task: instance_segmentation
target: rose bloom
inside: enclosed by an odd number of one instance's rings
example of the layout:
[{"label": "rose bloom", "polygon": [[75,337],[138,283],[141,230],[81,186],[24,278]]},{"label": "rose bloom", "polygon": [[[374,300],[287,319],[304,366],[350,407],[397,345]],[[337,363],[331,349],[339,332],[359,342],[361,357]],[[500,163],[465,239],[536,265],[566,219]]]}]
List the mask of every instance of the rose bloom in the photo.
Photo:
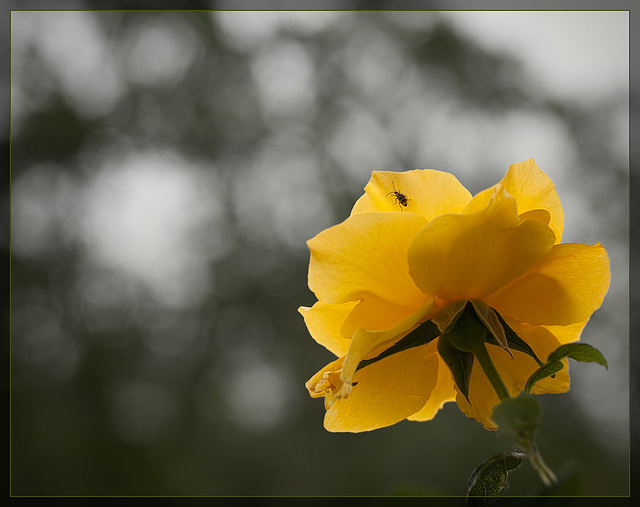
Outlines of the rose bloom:
[{"label": "rose bloom", "polygon": [[[501,182],[473,196],[449,173],[432,170],[415,170],[404,172],[374,172],[347,220],[318,234],[308,242],[311,254],[308,283],[318,300],[312,307],[299,308],[312,337],[338,357],[313,376],[306,385],[311,397],[324,397],[326,412],[323,426],[331,432],[362,432],[391,425],[403,420],[430,421],[445,403],[455,400],[461,410],[488,429],[497,429],[490,415],[500,400],[480,365],[474,360],[468,383],[468,393],[461,392],[439,350],[437,337],[427,343],[384,356],[384,352],[427,321],[442,322],[445,305],[471,299],[475,305],[493,309],[542,361],[560,345],[577,341],[590,316],[601,305],[610,283],[609,259],[603,245],[561,244],[564,216],[554,184],[532,159],[511,165]],[[486,349],[510,395],[517,396],[539,364],[531,355],[487,341]],[[531,394],[562,393],[569,389],[568,365],[565,358],[562,371],[535,384]]]}]

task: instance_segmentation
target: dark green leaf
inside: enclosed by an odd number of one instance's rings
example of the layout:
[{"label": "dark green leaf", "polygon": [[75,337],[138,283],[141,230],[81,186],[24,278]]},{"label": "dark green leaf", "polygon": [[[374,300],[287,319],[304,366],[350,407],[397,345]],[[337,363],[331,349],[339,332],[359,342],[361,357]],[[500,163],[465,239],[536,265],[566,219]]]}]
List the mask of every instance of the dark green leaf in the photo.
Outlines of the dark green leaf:
[{"label": "dark green leaf", "polygon": [[[544,364],[537,356],[533,350],[525,341],[521,339],[515,331],[513,331],[503,318],[496,310],[492,308],[496,314],[505,332],[509,348],[526,354],[533,358],[541,367]],[[487,341],[496,345],[499,345],[493,337],[490,334]]]},{"label": "dark green leaf", "polygon": [[598,350],[591,346],[585,343],[570,343],[559,347],[549,355],[547,362],[558,361],[566,357],[582,362],[595,362],[604,366],[608,367],[606,360]]},{"label": "dark green leaf", "polygon": [[356,371],[391,355],[411,348],[427,344],[438,336],[440,332],[436,324],[431,321],[427,321],[405,336],[393,345],[374,358],[370,359],[362,360],[357,367]]},{"label": "dark green leaf", "polygon": [[529,393],[536,382],[559,371],[563,366],[561,360],[566,357],[582,362],[594,362],[608,367],[606,360],[598,350],[588,344],[582,343],[572,343],[560,346],[548,356],[547,362],[530,376],[525,387],[525,392]]},{"label": "dark green leaf", "polygon": [[468,352],[463,352],[457,349],[449,342],[447,334],[440,336],[437,347],[439,354],[449,368],[459,391],[463,394],[468,402],[469,383],[473,365],[474,355]]},{"label": "dark green leaf", "polygon": [[485,506],[494,503],[497,499],[508,487],[508,478],[509,472],[516,469],[522,462],[521,454],[517,452],[506,452],[494,456],[477,467],[470,476],[468,483],[467,499],[466,500],[467,505],[476,505]]}]

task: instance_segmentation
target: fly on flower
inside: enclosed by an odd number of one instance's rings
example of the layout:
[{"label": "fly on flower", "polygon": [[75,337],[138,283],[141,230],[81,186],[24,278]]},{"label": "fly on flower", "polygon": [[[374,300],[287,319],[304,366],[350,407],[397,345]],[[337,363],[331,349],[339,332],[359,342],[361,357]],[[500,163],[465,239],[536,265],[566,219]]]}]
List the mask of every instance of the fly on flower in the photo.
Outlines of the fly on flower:
[{"label": "fly on flower", "polygon": [[[510,165],[502,181],[472,197],[453,175],[435,170],[414,170],[401,173],[374,172],[347,220],[322,232],[307,242],[310,249],[309,286],[319,301],[299,310],[312,337],[337,357],[305,383],[311,397],[325,398],[325,429],[336,432],[361,432],[392,425],[402,420],[425,421],[432,419],[445,403],[455,401],[462,411],[491,430],[497,427],[490,415],[502,396],[517,396],[543,361],[561,345],[577,341],[592,313],[601,305],[610,283],[609,259],[602,244],[561,243],[564,217],[560,200],[551,179],[531,159]],[[569,390],[567,361],[564,368],[534,385],[530,394],[559,393]],[[392,194],[400,208],[407,207],[408,195],[420,195],[409,214],[391,212],[388,199]]]},{"label": "fly on flower", "polygon": [[385,198],[386,197],[393,194],[395,197],[395,203],[399,205],[401,212],[402,210],[402,206],[407,207],[409,199],[406,195],[395,189],[395,183],[393,182],[392,181],[394,190],[386,194]]}]

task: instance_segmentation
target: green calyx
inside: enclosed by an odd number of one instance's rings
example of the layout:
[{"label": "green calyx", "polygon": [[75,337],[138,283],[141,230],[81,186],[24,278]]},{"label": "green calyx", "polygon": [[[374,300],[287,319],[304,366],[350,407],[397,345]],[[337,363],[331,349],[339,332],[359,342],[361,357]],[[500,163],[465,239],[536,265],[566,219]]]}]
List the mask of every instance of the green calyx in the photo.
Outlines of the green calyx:
[{"label": "green calyx", "polygon": [[[493,316],[492,320],[497,322],[497,318],[491,309],[480,301],[465,301],[452,303],[452,307],[457,311],[453,312],[445,307],[448,323],[438,342],[438,352],[451,371],[458,389],[469,402],[469,382],[474,360],[477,360],[501,400],[510,398],[509,393],[494,365],[485,346],[489,336],[496,340],[496,334],[505,340],[504,348],[510,353],[504,331],[500,328],[501,335],[494,329],[489,329],[486,316],[490,311]],[[447,323],[439,318],[439,325],[443,326]]]},{"label": "green calyx", "polygon": [[431,320],[423,323],[375,357],[361,360],[356,371],[392,355],[410,348],[425,345],[438,338],[437,351],[449,368],[459,390],[469,402],[470,379],[474,361],[479,363],[501,400],[511,398],[508,391],[496,369],[486,348],[486,343],[499,346],[513,357],[512,350],[527,354],[535,360],[539,366],[543,364],[528,344],[513,331],[500,314],[481,300],[472,299],[456,301],[448,304]]},{"label": "green calyx", "polygon": [[456,301],[448,304],[433,318],[442,333],[438,343],[438,351],[445,362],[450,368],[458,389],[465,397],[469,403],[469,381],[474,360],[477,360],[501,401],[510,398],[509,392],[497,371],[486,348],[486,343],[499,346],[513,357],[512,350],[526,354],[533,358],[539,366],[544,365],[529,345],[511,328],[500,314],[481,300],[471,299]]}]

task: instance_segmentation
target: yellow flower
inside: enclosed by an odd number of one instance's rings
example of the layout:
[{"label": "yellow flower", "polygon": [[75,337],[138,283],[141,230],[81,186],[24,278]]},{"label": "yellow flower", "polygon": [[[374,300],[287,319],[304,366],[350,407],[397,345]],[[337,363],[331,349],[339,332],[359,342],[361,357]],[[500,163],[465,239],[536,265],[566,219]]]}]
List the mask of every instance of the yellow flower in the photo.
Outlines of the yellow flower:
[{"label": "yellow flower", "polygon": [[[468,300],[496,339],[486,341],[486,349],[510,395],[517,396],[539,364],[530,354],[507,346],[495,323],[501,318],[506,330],[512,330],[543,360],[560,345],[579,340],[581,331],[606,294],[610,279],[608,255],[602,245],[561,244],[564,216],[554,184],[532,159],[511,165],[502,181],[472,197],[453,175],[435,170],[415,170],[402,173],[374,172],[347,220],[318,234],[307,243],[310,249],[309,286],[319,300],[312,306],[299,309],[313,338],[338,357],[312,377],[306,385],[311,397],[324,397],[326,412],[324,422],[326,430],[337,432],[360,432],[388,426],[403,420],[429,421],[445,403],[455,400],[462,411],[489,429],[497,428],[490,415],[500,399],[484,371],[475,360],[468,379],[468,392],[462,392],[437,345],[453,316]],[[535,384],[532,394],[567,392],[569,385],[567,360],[562,371]],[[415,347],[389,349],[426,323],[437,331],[433,339]]]}]

